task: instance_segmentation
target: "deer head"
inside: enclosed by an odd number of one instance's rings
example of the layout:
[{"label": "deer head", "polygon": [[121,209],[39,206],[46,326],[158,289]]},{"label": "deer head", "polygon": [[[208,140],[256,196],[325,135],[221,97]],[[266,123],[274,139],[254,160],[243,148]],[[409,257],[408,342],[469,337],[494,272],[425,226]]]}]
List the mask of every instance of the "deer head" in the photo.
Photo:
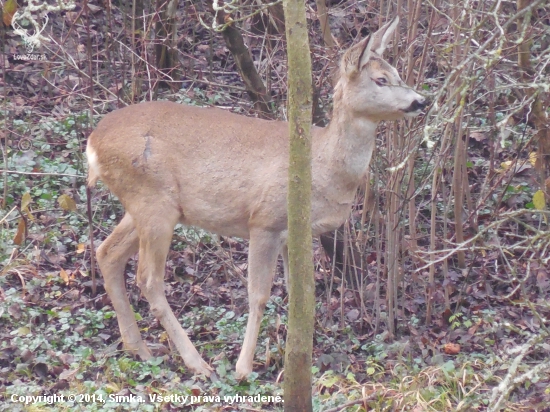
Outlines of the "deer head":
[{"label": "deer head", "polygon": [[387,120],[397,120],[406,116],[413,117],[417,115],[429,104],[427,99],[406,85],[401,79],[396,69],[383,59],[382,56],[400,19],[396,16],[392,21],[388,22],[375,33],[367,37],[346,51],[341,60],[339,80],[335,88],[335,94],[342,93],[338,100],[346,105],[347,110],[353,110],[356,116],[364,117],[374,121]]}]

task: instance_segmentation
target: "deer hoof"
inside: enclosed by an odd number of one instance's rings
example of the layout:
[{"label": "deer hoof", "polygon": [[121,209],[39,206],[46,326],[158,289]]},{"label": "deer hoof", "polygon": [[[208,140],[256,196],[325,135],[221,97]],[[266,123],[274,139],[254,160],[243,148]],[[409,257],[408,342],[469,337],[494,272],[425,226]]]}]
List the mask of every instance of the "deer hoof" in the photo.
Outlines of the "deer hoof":
[{"label": "deer hoof", "polygon": [[132,354],[133,356],[137,357],[143,361],[145,361],[151,358],[152,354],[147,345],[142,341],[140,342],[136,344],[124,344],[124,349],[128,352]]},{"label": "deer hoof", "polygon": [[235,378],[240,381],[246,379],[248,376],[252,371],[252,367],[247,365],[245,366],[242,365],[237,362],[236,370],[235,374]]},{"label": "deer hoof", "polygon": [[213,369],[201,358],[199,358],[198,361],[194,360],[190,362],[185,362],[186,366],[192,371],[196,374],[200,374],[206,376],[206,377],[210,377],[213,371]]}]

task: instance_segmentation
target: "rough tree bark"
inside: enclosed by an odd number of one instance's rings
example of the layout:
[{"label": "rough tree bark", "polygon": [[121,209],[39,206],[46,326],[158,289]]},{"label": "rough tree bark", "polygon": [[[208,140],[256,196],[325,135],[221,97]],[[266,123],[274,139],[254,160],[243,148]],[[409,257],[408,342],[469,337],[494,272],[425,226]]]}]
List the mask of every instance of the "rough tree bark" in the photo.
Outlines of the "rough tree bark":
[{"label": "rough tree bark", "polygon": [[[546,192],[547,202],[550,195],[550,124],[545,109],[548,93],[541,92],[535,97],[531,107],[531,118],[529,119],[533,124],[537,131],[536,140],[538,144],[538,149],[535,167],[539,175],[541,189]],[[518,47],[518,64],[520,68],[523,82],[532,82],[534,79],[534,71],[530,60],[531,56],[530,46],[532,42],[523,40]],[[522,10],[530,5],[531,0],[517,0],[517,7],[518,11]],[[532,17],[532,13],[527,13],[524,18],[528,25]],[[531,88],[527,90],[527,95],[532,96],[537,89]]]},{"label": "rough tree bark", "polygon": [[[453,173],[453,179],[452,188],[454,196],[454,207],[455,241],[458,246],[464,242],[463,213],[463,207],[465,194],[464,183],[466,165],[465,152],[467,149],[462,137],[463,133],[463,116],[464,112],[460,94],[456,99],[456,105],[461,107],[455,120],[453,134],[456,140]],[[461,27],[455,25],[454,30],[454,35],[455,43],[453,49],[453,55],[452,60],[455,68],[468,52],[464,49],[469,46],[460,44]],[[451,14],[451,16],[457,24],[460,20],[459,17],[463,7],[461,2],[457,0],[453,0]],[[456,254],[458,267],[462,269],[466,267],[464,250],[458,250]],[[456,77],[455,81],[456,87],[460,87],[461,79]]]},{"label": "rough tree bark", "polygon": [[126,11],[123,15],[124,26],[126,27],[126,15],[130,16],[131,43],[134,53],[130,53],[131,75],[131,88],[127,103],[135,103],[137,98],[141,95],[142,78],[136,74],[141,72],[141,61],[135,57],[138,56],[142,56],[143,46],[143,42],[140,36],[137,34],[142,25],[142,18],[144,11],[144,0],[125,0],[120,2],[122,9]]},{"label": "rough tree bark", "polygon": [[288,63],[288,104],[290,139],[288,206],[288,216],[289,284],[289,316],[285,360],[284,395],[284,411],[312,411],[311,373],[315,298],[312,255],[311,210],[311,146],[312,86],[311,63],[304,1],[284,0]]},{"label": "rough tree bark", "polygon": [[[271,98],[266,89],[262,79],[255,68],[253,60],[249,50],[245,44],[242,36],[239,30],[231,24],[225,28],[222,33],[227,47],[233,56],[239,72],[245,84],[245,87],[249,96],[254,103],[255,109],[260,117],[272,120],[273,116],[270,107]],[[226,14],[220,10],[217,14],[217,23],[221,25],[226,24]]]},{"label": "rough tree bark", "polygon": [[328,18],[328,9],[325,0],[316,0],[317,12],[320,23],[323,39],[325,46],[330,47],[335,47],[336,43],[330,29]]},{"label": "rough tree bark", "polygon": [[[158,42],[155,46],[156,65],[157,69],[168,75],[175,81],[179,80],[179,73],[177,69],[178,65],[177,52],[177,45],[176,16],[178,0],[171,0],[167,2],[164,0],[157,0],[156,5],[157,12],[159,13],[159,19],[156,24],[156,37]],[[161,81],[155,85],[166,85],[166,81]]]}]

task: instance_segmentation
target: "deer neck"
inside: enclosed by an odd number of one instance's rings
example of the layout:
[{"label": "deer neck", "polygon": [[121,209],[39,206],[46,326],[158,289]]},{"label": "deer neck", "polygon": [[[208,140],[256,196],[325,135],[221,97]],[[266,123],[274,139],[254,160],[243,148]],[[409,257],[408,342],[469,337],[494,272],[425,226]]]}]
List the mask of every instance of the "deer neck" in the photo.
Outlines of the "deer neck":
[{"label": "deer neck", "polygon": [[325,170],[321,174],[323,179],[335,189],[343,192],[355,194],[356,189],[362,182],[368,169],[375,143],[377,122],[353,112],[350,108],[342,107],[338,111],[336,105],[331,122],[326,128],[319,130],[319,138],[314,147],[318,152],[314,158],[318,163],[319,170]]}]

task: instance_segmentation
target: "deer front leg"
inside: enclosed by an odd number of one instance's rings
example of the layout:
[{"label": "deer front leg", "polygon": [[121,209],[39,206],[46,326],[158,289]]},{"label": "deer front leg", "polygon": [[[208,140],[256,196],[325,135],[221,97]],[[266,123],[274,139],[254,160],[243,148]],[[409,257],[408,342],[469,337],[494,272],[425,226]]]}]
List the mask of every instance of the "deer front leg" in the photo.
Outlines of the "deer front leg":
[{"label": "deer front leg", "polygon": [[139,243],[138,235],[131,216],[127,213],[112,233],[101,245],[97,251],[97,260],[105,281],[105,287],[115,310],[124,347],[128,351],[144,360],[151,358],[151,353],[142,339],[127,294],[124,277],[124,268],[129,258],[138,251]]},{"label": "deer front leg", "polygon": [[276,267],[277,259],[281,245],[280,234],[272,232],[260,230],[256,230],[250,232],[250,239],[248,263],[248,284],[249,306],[250,310],[242,349],[236,365],[236,378],[241,379],[246,377],[252,372],[253,366],[253,361],[261,322],[266,304],[270,296],[271,287]]},{"label": "deer front leg", "polygon": [[173,313],[167,301],[164,291],[164,276],[166,259],[173,232],[173,228],[177,220],[176,216],[172,221],[167,217],[167,213],[154,211],[154,215],[158,218],[150,218],[140,224],[140,252],[138,270],[138,284],[150,305],[153,315],[159,320],[183,359],[186,366],[193,372],[210,376],[212,369],[202,358],[190,340]]}]

